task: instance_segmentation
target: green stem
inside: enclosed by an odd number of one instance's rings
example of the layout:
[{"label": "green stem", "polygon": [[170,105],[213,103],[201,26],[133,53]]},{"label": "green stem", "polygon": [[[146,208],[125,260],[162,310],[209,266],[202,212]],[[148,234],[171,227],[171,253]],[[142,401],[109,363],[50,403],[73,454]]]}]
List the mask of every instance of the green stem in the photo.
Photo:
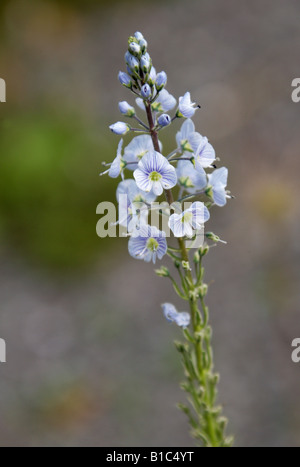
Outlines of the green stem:
[{"label": "green stem", "polygon": [[[190,308],[193,334],[188,340],[187,348],[179,344],[178,349],[182,355],[183,362],[186,372],[188,382],[183,384],[185,391],[191,395],[196,420],[185,407],[184,411],[192,422],[193,434],[195,438],[201,440],[204,447],[223,447],[231,445],[231,440],[226,440],[224,432],[226,422],[219,414],[219,409],[215,407],[218,376],[213,373],[213,357],[211,343],[211,334],[209,326],[209,311],[204,301],[203,286],[203,279],[204,271],[202,265],[202,257],[198,269],[195,281],[189,265],[189,253],[183,238],[178,238],[178,242],[182,266],[185,262],[184,273],[179,272],[182,281],[183,289],[188,295],[183,299],[188,299]],[[151,136],[154,148],[158,152],[160,152],[157,130],[155,125],[149,101],[145,106]],[[171,190],[164,190],[167,201],[170,206],[175,202]],[[181,291],[175,286],[176,282],[172,279],[176,291],[181,297]],[[178,261],[178,257],[169,251],[169,255]],[[200,311],[197,304],[199,296],[202,310]]]}]

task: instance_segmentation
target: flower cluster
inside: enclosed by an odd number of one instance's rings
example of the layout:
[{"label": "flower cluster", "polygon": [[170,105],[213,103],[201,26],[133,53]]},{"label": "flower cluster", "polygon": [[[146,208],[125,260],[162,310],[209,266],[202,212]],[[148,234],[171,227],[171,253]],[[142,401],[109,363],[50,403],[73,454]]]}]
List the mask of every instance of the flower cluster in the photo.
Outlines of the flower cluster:
[{"label": "flower cluster", "polygon": [[[229,195],[226,189],[228,172],[224,167],[217,169],[215,165],[216,157],[215,150],[206,137],[197,132],[191,119],[200,107],[192,101],[189,91],[177,101],[166,89],[168,75],[163,71],[157,73],[147,49],[147,42],[140,32],[136,32],[128,41],[128,49],[125,55],[126,72],[119,71],[119,82],[135,95],[136,107],[125,101],[119,103],[120,114],[137,123],[135,127],[127,122],[119,121],[110,126],[111,131],[117,135],[124,136],[129,133],[141,133],[133,138],[125,148],[123,138],[119,143],[116,157],[105,172],[112,178],[122,178],[117,190],[117,198],[121,206],[122,217],[118,222],[127,228],[129,236],[129,252],[132,257],[148,262],[162,259],[168,251],[167,233],[149,225],[149,216],[152,209],[151,203],[163,194],[177,188],[178,200],[182,207],[181,212],[172,213],[170,208],[160,214],[169,216],[168,226],[175,237],[185,239],[196,237],[210,217],[209,209],[214,205],[225,206]],[[176,146],[173,152],[167,156],[162,155],[162,145],[157,136],[159,132],[179,119],[185,119],[176,135]],[[184,210],[182,202],[194,197],[203,198],[192,203],[188,208]],[[139,117],[136,108],[146,114],[147,120]],[[174,115],[169,115],[172,110]]]},{"label": "flower cluster", "polygon": [[[119,71],[119,82],[135,95],[134,106],[126,101],[119,102],[119,111],[127,121],[119,121],[110,126],[111,131],[125,139],[128,134],[136,134],[130,142],[125,143],[123,139],[119,142],[116,157],[104,173],[113,178],[121,177],[117,190],[117,198],[119,206],[119,224],[127,230],[129,254],[136,259],[154,263],[168,255],[173,261],[178,277],[177,282],[167,267],[163,266],[155,271],[158,276],[170,278],[176,294],[189,304],[189,311],[178,312],[174,305],[167,303],[162,305],[163,313],[167,321],[174,323],[183,329],[185,343],[176,342],[176,347],[181,356],[185,371],[186,380],[181,386],[188,394],[191,408],[180,403],[180,407],[188,417],[193,430],[193,436],[207,447],[229,447],[233,441],[225,435],[226,419],[222,416],[220,407],[216,404],[218,375],[214,373],[211,343],[211,328],[209,324],[209,310],[204,301],[209,287],[204,281],[203,259],[210,249],[209,242],[218,243],[223,241],[213,232],[204,232],[204,224],[209,221],[213,206],[224,207],[230,195],[227,189],[228,168],[215,166],[220,161],[208,138],[196,131],[192,118],[200,107],[192,101],[190,91],[177,99],[166,90],[167,74],[163,71],[157,73],[148,50],[147,42],[140,32],[136,32],[128,41],[128,49],[125,55],[126,71]],[[181,120],[181,124],[174,138],[174,149],[169,155],[163,155],[163,147],[159,137],[164,129]],[[194,252],[193,264],[189,259],[193,248]],[[164,193],[167,203],[160,200]],[[170,236],[177,245],[171,245]]]}]

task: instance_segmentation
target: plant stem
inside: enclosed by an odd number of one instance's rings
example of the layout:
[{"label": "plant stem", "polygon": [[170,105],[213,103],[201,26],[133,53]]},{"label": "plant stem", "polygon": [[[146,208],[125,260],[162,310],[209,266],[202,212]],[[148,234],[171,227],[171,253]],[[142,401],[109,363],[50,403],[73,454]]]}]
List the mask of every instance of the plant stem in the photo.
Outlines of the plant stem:
[{"label": "plant stem", "polygon": [[[213,371],[213,357],[211,343],[211,330],[209,326],[209,312],[204,300],[204,292],[202,257],[200,261],[198,277],[194,280],[193,274],[189,266],[189,253],[183,238],[177,238],[182,264],[185,263],[184,274],[179,271],[183,283],[188,286],[183,288],[188,292],[185,297],[178,293],[183,298],[189,301],[193,333],[191,337],[193,344],[179,345],[178,349],[182,355],[183,362],[187,376],[187,383],[183,384],[184,389],[189,393],[192,399],[192,404],[198,419],[194,418],[187,407],[181,406],[182,410],[188,415],[193,429],[193,436],[202,442],[205,447],[230,447],[232,439],[226,439],[224,434],[226,423],[226,419],[220,416],[221,409],[215,407],[218,377]],[[151,136],[154,148],[158,152],[160,152],[157,129],[154,121],[150,103],[148,101],[145,106]],[[164,190],[167,201],[170,206],[175,202],[171,190]],[[200,300],[202,311],[198,307],[198,298]]]}]

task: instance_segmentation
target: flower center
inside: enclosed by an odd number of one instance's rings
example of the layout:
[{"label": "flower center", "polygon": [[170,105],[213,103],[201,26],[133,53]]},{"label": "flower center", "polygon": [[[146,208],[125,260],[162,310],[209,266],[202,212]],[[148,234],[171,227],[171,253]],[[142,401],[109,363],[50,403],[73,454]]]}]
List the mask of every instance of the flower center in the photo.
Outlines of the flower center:
[{"label": "flower center", "polygon": [[192,219],[193,215],[192,212],[188,212],[184,213],[184,214],[182,218],[182,223],[190,223]]},{"label": "flower center", "polygon": [[136,196],[133,201],[135,203],[144,203],[145,201],[144,197],[140,194]]},{"label": "flower center", "polygon": [[156,239],[152,238],[150,238],[147,243],[147,249],[152,252],[158,251],[157,250],[159,245]]},{"label": "flower center", "polygon": [[191,180],[190,177],[184,177],[184,176],[179,179],[179,183],[186,188],[194,188],[194,185]]},{"label": "flower center", "polygon": [[194,152],[193,151],[193,150],[188,140],[187,139],[185,140],[181,140],[181,147],[182,151]]},{"label": "flower center", "polygon": [[152,182],[157,182],[161,180],[162,179],[162,175],[159,173],[155,171],[154,171],[150,173],[149,178]]}]

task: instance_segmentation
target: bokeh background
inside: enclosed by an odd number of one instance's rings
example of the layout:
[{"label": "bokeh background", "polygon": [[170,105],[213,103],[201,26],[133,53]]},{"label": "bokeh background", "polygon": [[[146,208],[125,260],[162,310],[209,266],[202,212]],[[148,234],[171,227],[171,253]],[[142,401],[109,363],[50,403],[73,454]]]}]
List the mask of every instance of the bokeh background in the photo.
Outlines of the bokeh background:
[{"label": "bokeh background", "polygon": [[[101,200],[115,200],[115,181],[98,177],[102,162],[113,159],[118,140],[106,127],[119,119],[117,101],[132,98],[117,80],[128,36],[140,29],[147,38],[155,67],[169,73],[168,90],[178,97],[188,89],[203,108],[196,115],[197,129],[209,137],[224,165],[230,168],[230,189],[236,197],[225,209],[216,209],[210,227],[229,243],[214,249],[206,261],[208,282],[213,282],[208,300],[212,313],[216,367],[221,374],[220,397],[230,421],[229,431],[235,434],[237,446],[300,446],[300,419],[299,400],[300,366],[291,362],[291,340],[300,336],[299,200],[300,142],[299,120],[300,106],[291,101],[291,81],[299,76],[300,8],[299,0],[245,0],[83,1],[2,0],[0,8],[0,76],[7,81],[7,103],[0,106],[0,336],[7,341],[8,363],[0,366],[0,446],[193,446],[184,417],[174,406],[185,397],[178,387],[182,371],[172,342],[180,333],[163,319],[159,305],[173,294],[167,280],[155,277],[151,266],[128,258],[126,239],[99,240],[96,235],[96,206]],[[164,132],[164,147],[173,149],[172,128]]]}]

